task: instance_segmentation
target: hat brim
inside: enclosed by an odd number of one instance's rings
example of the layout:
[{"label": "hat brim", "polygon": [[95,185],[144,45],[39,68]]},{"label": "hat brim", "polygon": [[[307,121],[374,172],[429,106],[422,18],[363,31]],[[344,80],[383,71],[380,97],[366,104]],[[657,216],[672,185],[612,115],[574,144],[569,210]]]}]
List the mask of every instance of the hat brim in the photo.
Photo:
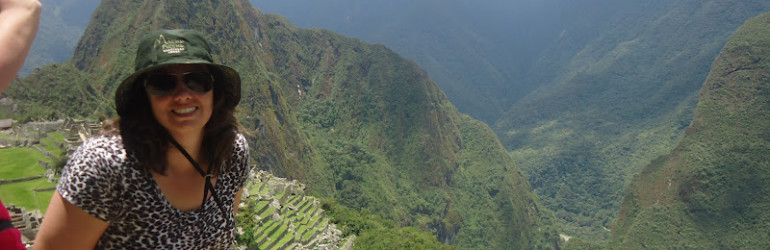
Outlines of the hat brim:
[{"label": "hat brim", "polygon": [[205,65],[211,68],[219,71],[219,74],[214,73],[215,81],[214,88],[218,91],[222,91],[225,105],[229,107],[235,107],[239,103],[241,95],[241,81],[240,76],[237,71],[227,66],[213,63],[203,60],[192,60],[188,58],[181,58],[177,60],[170,60],[160,64],[137,71],[122,81],[115,93],[115,100],[116,110],[119,116],[124,116],[130,112],[131,103],[134,102],[136,91],[144,88],[141,83],[137,82],[145,73],[169,66],[186,64],[191,65]]}]

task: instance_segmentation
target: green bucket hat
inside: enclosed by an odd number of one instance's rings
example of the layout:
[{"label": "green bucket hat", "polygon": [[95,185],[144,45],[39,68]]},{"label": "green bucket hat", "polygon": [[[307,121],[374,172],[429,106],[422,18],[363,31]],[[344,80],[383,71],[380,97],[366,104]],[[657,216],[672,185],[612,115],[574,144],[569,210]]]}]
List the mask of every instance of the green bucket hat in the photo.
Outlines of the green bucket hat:
[{"label": "green bucket hat", "polygon": [[241,99],[241,82],[239,74],[232,68],[213,62],[210,46],[199,32],[193,30],[178,29],[174,30],[162,30],[151,33],[143,37],[138,45],[135,62],[135,72],[120,84],[115,95],[116,108],[118,115],[123,116],[129,113],[132,106],[135,91],[144,89],[142,82],[143,76],[147,72],[167,66],[179,64],[200,64],[209,66],[215,78],[214,89],[222,92],[226,106],[235,107]]}]

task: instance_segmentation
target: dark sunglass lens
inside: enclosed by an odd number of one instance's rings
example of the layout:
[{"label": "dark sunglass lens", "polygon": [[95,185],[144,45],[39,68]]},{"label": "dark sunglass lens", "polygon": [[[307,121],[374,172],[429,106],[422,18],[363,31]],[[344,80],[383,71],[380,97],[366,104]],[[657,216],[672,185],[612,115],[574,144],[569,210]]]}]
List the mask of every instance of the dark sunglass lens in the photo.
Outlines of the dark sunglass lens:
[{"label": "dark sunglass lens", "polygon": [[146,78],[145,82],[145,86],[147,93],[152,95],[159,96],[164,96],[170,94],[175,89],[176,85],[176,78],[174,75],[164,74],[156,74],[154,75],[150,75]]},{"label": "dark sunglass lens", "polygon": [[205,93],[211,90],[213,87],[214,77],[208,72],[192,72],[187,74],[185,78],[185,82],[188,88],[193,91],[199,93]]}]

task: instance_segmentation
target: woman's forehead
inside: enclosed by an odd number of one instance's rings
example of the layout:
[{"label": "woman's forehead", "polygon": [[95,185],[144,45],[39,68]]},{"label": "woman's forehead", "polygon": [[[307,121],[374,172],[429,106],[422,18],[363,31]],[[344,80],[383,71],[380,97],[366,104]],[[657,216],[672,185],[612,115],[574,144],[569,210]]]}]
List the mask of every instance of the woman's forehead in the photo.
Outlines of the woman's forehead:
[{"label": "woman's forehead", "polygon": [[154,72],[167,73],[180,73],[196,71],[208,71],[208,67],[206,65],[202,64],[174,64],[176,65],[171,65],[154,70],[152,71]]}]

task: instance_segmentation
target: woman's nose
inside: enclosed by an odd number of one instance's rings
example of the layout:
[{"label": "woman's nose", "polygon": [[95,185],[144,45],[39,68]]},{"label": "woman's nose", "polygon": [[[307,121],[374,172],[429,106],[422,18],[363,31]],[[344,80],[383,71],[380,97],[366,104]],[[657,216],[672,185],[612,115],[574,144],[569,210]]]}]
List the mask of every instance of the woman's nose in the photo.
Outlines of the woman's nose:
[{"label": "woman's nose", "polygon": [[175,88],[172,94],[175,98],[180,97],[186,97],[190,96],[191,92],[191,90],[185,85],[183,77],[179,76],[178,75],[175,79],[176,83]]}]

